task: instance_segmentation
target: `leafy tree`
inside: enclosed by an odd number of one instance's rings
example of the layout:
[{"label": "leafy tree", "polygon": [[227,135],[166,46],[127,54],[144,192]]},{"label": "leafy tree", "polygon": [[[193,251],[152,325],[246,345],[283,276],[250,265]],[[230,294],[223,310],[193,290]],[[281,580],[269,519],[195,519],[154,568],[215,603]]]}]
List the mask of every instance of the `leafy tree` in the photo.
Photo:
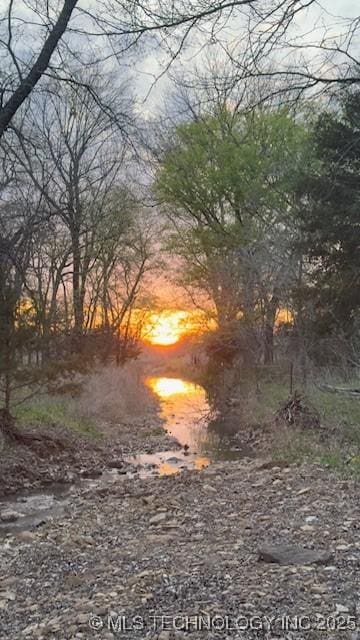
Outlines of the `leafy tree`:
[{"label": "leafy tree", "polygon": [[303,209],[304,247],[311,266],[309,277],[310,282],[304,293],[311,304],[311,313],[308,318],[310,331],[325,338],[343,333],[350,338],[355,330],[360,306],[360,91],[343,94],[340,104],[334,111],[324,113],[319,117],[315,130],[316,151],[319,160],[318,171],[307,179],[306,189],[310,199],[310,206]]},{"label": "leafy tree", "polygon": [[265,360],[271,361],[273,356],[272,341],[276,313],[289,286],[289,264],[292,259],[289,234],[293,232],[295,221],[293,201],[298,178],[308,153],[307,145],[308,135],[304,127],[293,120],[285,109],[271,111],[263,109],[247,114],[233,113],[224,108],[215,115],[178,127],[175,133],[175,140],[165,152],[156,183],[156,192],[159,200],[166,204],[166,210],[176,229],[171,245],[182,257],[185,269],[185,283],[194,285],[206,292],[215,306],[218,324],[239,320],[247,327],[247,337],[257,327],[261,328]]}]

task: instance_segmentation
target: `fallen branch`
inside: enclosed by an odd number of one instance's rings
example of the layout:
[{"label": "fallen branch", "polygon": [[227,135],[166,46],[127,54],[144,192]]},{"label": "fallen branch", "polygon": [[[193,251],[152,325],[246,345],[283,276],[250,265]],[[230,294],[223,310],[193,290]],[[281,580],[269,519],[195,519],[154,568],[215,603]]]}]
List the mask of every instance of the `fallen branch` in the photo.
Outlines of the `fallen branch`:
[{"label": "fallen branch", "polygon": [[317,411],[306,402],[304,397],[299,392],[295,391],[285,402],[281,404],[275,415],[275,421],[285,422],[290,425],[297,427],[309,429],[320,428],[320,417]]},{"label": "fallen branch", "polygon": [[336,387],[326,384],[318,384],[317,387],[322,391],[332,393],[337,393],[349,395],[360,398],[360,388],[352,389],[340,387]]}]

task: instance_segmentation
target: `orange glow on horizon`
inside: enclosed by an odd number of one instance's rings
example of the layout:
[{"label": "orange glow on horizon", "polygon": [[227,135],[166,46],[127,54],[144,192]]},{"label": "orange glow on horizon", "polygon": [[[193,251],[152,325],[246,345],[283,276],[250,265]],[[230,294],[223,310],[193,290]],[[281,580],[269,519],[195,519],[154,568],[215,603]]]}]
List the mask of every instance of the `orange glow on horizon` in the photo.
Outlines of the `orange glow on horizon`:
[{"label": "orange glow on horizon", "polygon": [[156,345],[167,346],[176,344],[181,338],[196,331],[196,320],[193,313],[187,311],[175,310],[165,310],[161,312],[153,312],[148,320],[144,339],[151,344]]}]

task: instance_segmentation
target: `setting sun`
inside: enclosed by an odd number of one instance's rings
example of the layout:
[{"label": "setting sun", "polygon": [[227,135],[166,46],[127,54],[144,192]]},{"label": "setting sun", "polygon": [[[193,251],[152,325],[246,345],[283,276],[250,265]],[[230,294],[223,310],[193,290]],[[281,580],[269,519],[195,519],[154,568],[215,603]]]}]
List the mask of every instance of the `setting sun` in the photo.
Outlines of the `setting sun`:
[{"label": "setting sun", "polygon": [[191,314],[187,311],[175,310],[168,310],[161,312],[155,312],[151,314],[146,332],[146,340],[152,344],[165,346],[172,345],[179,341],[183,336],[194,331],[194,321]]}]

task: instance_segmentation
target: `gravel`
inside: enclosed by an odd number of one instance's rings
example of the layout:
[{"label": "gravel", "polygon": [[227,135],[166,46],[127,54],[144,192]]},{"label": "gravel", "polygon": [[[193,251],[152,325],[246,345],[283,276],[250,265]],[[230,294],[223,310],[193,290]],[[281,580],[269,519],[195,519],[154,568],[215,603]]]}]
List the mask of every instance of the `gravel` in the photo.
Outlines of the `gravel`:
[{"label": "gravel", "polygon": [[[250,638],[298,640],[315,638],[358,640],[360,611],[360,542],[359,485],[353,480],[344,481],[319,465],[276,467],[267,460],[214,463],[202,471],[186,471],[175,475],[143,479],[116,473],[72,488],[64,514],[27,534],[9,535],[0,542],[0,637],[15,640],[22,638],[56,640],[134,638],[163,640],[233,638],[238,640]],[[330,553],[329,562],[319,565],[268,564],[259,560],[259,550],[264,544],[294,546]]]}]

